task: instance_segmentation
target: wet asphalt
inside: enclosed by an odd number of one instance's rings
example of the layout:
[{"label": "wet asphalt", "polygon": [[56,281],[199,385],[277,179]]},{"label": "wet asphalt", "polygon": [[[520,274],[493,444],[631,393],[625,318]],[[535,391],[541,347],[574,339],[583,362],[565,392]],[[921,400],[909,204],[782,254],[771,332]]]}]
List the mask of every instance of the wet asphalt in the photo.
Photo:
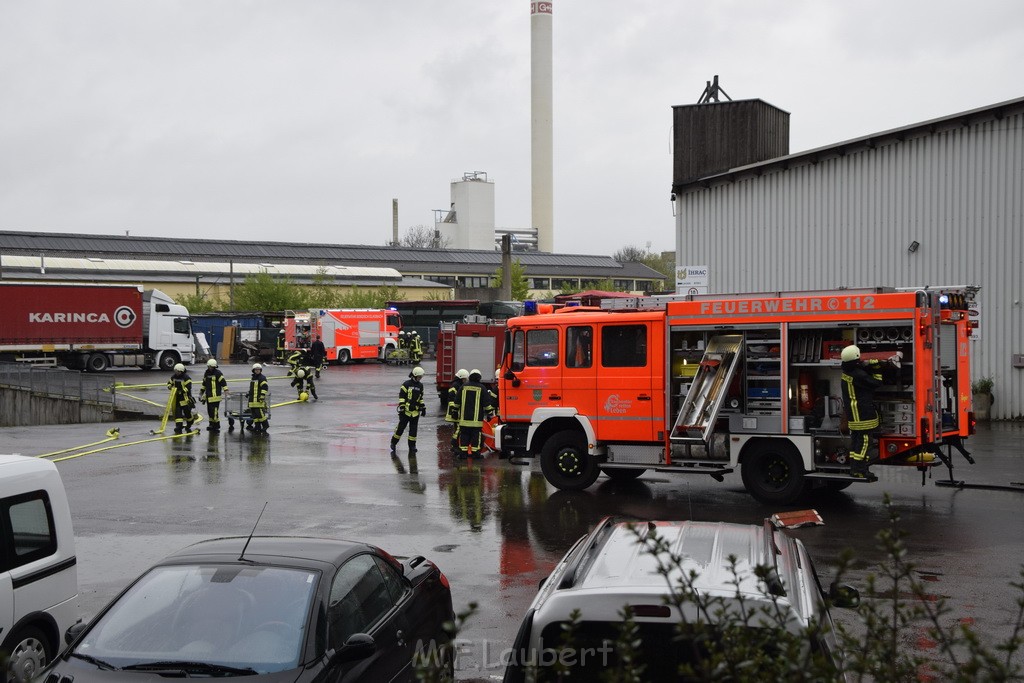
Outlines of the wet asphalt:
[{"label": "wet asphalt", "polygon": [[[546,483],[536,463],[518,464],[491,456],[466,462],[453,460],[434,387],[433,361],[424,362],[429,414],[420,420],[417,456],[410,457],[404,437],[396,459],[387,450],[395,426],[398,389],[410,368],[369,363],[327,368],[317,385],[321,400],[272,408],[269,437],[238,430],[154,441],[155,421],[0,429],[0,452],[39,455],[101,441],[110,426],[120,427],[120,439],[86,449],[120,446],[57,462],[69,496],[75,528],[82,613],[91,616],[137,575],[165,555],[199,539],[249,533],[266,503],[256,533],[336,537],[369,542],[399,556],[423,555],[438,564],[450,580],[457,612],[474,600],[480,607],[464,629],[457,676],[461,680],[500,680],[500,651],[509,647],[539,582],[575,541],[606,514],[642,519],[686,519],[754,523],[785,509],[815,508],[826,524],[790,532],[806,543],[825,584],[831,581],[840,552],[851,548],[857,561],[848,581],[861,585],[883,557],[874,536],[888,521],[882,498],[890,496],[918,571],[951,608],[948,620],[969,619],[987,640],[1005,638],[1017,613],[1011,581],[1020,582],[1024,550],[1024,490],[938,487],[935,481],[950,478],[945,467],[934,468],[925,477],[915,468],[875,468],[880,481],[810,498],[795,508],[766,507],[750,498],[735,473],[719,484],[710,478],[649,472],[635,482],[621,483],[602,478],[586,492],[561,492]],[[1024,481],[1024,422],[983,425],[968,445],[978,463],[970,465],[956,454],[954,477],[973,486],[1007,486]],[[119,400],[157,414],[143,399],[164,403],[165,386],[124,391]],[[271,381],[273,404],[295,398],[281,365],[264,371]],[[113,370],[107,375],[125,384],[164,383],[166,373]],[[221,364],[229,379],[247,379],[249,366]],[[245,382],[231,382],[232,390],[244,391]],[[192,366],[197,384],[203,367]],[[228,398],[228,410],[237,409],[237,400]],[[51,458],[77,455],[81,448]]]}]

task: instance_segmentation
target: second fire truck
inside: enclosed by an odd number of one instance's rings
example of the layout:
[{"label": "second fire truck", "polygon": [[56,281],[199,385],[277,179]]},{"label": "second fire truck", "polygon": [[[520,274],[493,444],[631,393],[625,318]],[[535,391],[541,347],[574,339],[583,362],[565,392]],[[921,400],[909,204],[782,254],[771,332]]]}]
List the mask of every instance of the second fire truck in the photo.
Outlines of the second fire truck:
[{"label": "second fire truck", "polygon": [[875,289],[609,300],[602,311],[572,310],[509,320],[500,383],[501,423],[495,429],[495,444],[507,455],[536,455],[547,480],[560,489],[581,489],[592,485],[602,471],[614,479],[636,478],[647,471],[708,474],[717,479],[738,469],[748,492],[764,503],[789,505],[809,489],[821,485],[838,491],[861,479],[850,476],[849,443],[841,402],[840,357],[843,347],[856,343],[865,357],[895,360],[875,398],[882,420],[876,464],[926,468],[934,462],[950,464],[954,448],[970,460],[962,442],[973,432],[970,385],[968,300],[975,294],[971,287],[935,289]]}]

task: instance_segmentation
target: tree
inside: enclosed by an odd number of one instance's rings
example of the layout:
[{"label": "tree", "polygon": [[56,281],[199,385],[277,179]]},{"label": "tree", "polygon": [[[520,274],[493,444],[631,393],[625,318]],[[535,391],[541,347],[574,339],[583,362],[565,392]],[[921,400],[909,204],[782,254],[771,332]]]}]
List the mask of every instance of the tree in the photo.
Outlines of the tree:
[{"label": "tree", "polygon": [[261,272],[246,277],[244,283],[236,288],[235,297],[235,305],[238,310],[262,311],[299,310],[306,308],[306,293],[286,276],[274,276],[266,272]]},{"label": "tree", "polygon": [[340,296],[338,304],[342,308],[364,308],[383,309],[388,301],[397,301],[404,298],[397,287],[391,286],[372,289],[364,289],[354,285],[348,292]]},{"label": "tree", "polygon": [[650,251],[646,248],[641,248],[634,245],[627,245],[613,253],[612,258],[620,263],[631,262],[642,263],[662,274],[669,283],[675,284],[675,265],[674,258],[668,258]]},{"label": "tree", "polygon": [[214,311],[223,310],[227,307],[220,300],[203,293],[195,293],[197,294],[181,295],[174,298],[177,304],[184,306],[191,314],[202,313],[208,313]]},{"label": "tree", "polygon": [[[526,275],[526,270],[519,259],[515,259],[511,265],[511,296],[513,300],[520,301],[526,300],[529,296],[529,284]],[[492,279],[492,287],[501,289],[502,285],[502,268],[499,267]]]},{"label": "tree", "polygon": [[329,275],[325,266],[319,266],[314,276],[312,285],[305,289],[305,308],[321,308],[325,309],[338,308],[338,295],[333,278]]},{"label": "tree", "polygon": [[423,225],[418,225],[407,229],[404,236],[399,240],[399,246],[415,248],[429,248],[442,249],[447,248],[450,244],[450,238],[442,237],[437,230],[431,227]]}]

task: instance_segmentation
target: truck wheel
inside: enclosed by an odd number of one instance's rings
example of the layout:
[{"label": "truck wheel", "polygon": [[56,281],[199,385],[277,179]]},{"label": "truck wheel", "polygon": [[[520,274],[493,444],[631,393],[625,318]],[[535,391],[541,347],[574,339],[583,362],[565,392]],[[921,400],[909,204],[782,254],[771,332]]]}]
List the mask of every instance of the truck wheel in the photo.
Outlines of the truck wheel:
[{"label": "truck wheel", "polygon": [[790,444],[776,441],[769,441],[753,445],[743,458],[741,469],[742,480],[746,489],[758,501],[768,504],[790,504],[796,502],[804,492],[806,480],[804,476],[803,464],[798,454]]},{"label": "truck wheel", "polygon": [[29,626],[13,634],[5,641],[3,650],[10,653],[6,680],[14,681],[20,683],[33,680],[50,661],[56,652],[44,633],[34,626]]},{"label": "truck wheel", "polygon": [[165,353],[160,357],[159,366],[161,370],[169,372],[173,370],[174,367],[180,360],[173,351],[168,353]]},{"label": "truck wheel", "polygon": [[647,470],[644,468],[606,468],[601,471],[611,479],[618,481],[630,481],[639,478]]},{"label": "truck wheel", "polygon": [[584,490],[595,482],[601,471],[596,458],[588,454],[582,434],[572,430],[566,430],[555,434],[545,443],[541,455],[541,468],[546,479],[557,488],[567,490]]},{"label": "truck wheel", "polygon": [[104,372],[109,366],[109,362],[107,357],[101,353],[93,353],[88,358],[86,362],[86,370],[89,372]]},{"label": "truck wheel", "polygon": [[346,349],[342,349],[338,354],[338,364],[348,364],[351,360],[351,353]]}]

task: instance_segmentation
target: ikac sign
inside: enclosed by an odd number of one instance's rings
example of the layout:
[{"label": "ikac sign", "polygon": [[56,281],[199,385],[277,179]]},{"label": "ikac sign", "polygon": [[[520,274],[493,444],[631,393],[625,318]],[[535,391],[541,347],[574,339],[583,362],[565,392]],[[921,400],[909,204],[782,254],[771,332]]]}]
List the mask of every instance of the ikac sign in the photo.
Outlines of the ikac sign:
[{"label": "ikac sign", "polygon": [[540,13],[547,14],[552,14],[552,2],[531,2],[531,14],[536,14]]}]

